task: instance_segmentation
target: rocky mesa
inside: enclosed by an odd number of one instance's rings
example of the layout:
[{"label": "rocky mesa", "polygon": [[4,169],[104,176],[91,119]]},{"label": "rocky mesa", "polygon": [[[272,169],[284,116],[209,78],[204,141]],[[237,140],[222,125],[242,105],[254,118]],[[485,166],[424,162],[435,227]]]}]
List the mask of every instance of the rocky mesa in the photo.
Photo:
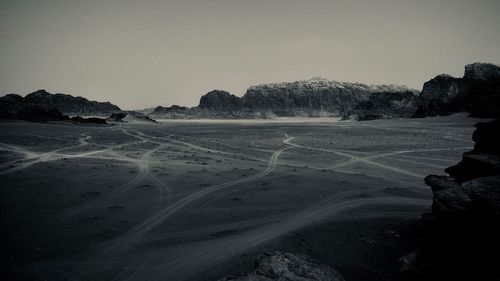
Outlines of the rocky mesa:
[{"label": "rocky mesa", "polygon": [[419,92],[403,86],[389,85],[368,85],[360,83],[341,82],[331,81],[321,78],[315,78],[307,80],[281,83],[264,84],[250,87],[241,98],[221,90],[214,90],[202,96],[197,107],[189,108],[176,106],[168,107],[158,107],[151,115],[156,118],[263,118],[286,117],[342,117],[353,110],[360,102],[368,100],[371,94],[375,92],[394,93],[410,93],[415,94]]}]

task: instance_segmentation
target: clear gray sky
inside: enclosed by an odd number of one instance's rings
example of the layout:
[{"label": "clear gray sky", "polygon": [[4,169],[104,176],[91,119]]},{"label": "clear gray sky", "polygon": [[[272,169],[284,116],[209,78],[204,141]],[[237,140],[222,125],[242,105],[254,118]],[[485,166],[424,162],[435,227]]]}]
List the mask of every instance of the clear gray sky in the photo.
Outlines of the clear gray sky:
[{"label": "clear gray sky", "polygon": [[464,65],[478,61],[500,63],[500,0],[223,0],[166,0],[162,1],[130,0],[0,0],[0,94],[17,93],[22,95],[43,88],[51,92],[62,92],[101,101],[110,101],[126,109],[136,109],[160,105],[196,105],[201,95],[212,89],[223,89],[242,96],[249,86],[262,83],[301,80],[319,76],[332,80],[356,82],[404,84],[420,90],[423,82],[440,73],[462,76]]}]

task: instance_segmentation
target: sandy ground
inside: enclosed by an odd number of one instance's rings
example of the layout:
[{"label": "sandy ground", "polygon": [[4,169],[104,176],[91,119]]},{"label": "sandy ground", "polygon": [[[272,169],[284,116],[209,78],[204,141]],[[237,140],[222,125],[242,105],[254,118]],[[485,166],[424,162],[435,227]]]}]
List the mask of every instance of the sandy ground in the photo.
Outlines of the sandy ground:
[{"label": "sandy ground", "polygon": [[412,248],[415,222],[431,205],[431,192],[422,182],[426,174],[442,174],[444,168],[458,162],[463,152],[471,149],[473,124],[479,120],[455,114],[449,117],[402,120],[383,120],[363,122],[316,120],[312,122],[285,120],[277,122],[210,122],[184,121],[145,125],[85,126],[7,122],[0,122],[0,163],[2,242],[2,256],[9,280],[214,280],[224,276],[252,270],[254,258],[266,250],[280,250],[306,254],[336,268],[349,280],[398,280],[396,258]]}]

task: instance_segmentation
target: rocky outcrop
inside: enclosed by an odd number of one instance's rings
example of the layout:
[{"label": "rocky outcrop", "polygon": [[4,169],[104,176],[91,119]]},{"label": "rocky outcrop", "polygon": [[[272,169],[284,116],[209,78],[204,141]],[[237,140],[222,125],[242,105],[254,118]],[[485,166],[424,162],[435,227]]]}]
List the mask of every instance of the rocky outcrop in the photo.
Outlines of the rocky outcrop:
[{"label": "rocky outcrop", "polygon": [[236,277],[227,277],[220,280],[221,281],[342,281],[345,279],[337,271],[328,266],[318,264],[306,256],[288,253],[274,252],[272,253],[265,253],[256,260],[256,267],[254,272],[252,273]]},{"label": "rocky outcrop", "polygon": [[444,170],[457,181],[461,183],[474,178],[491,176],[500,174],[500,119],[496,119],[496,120],[488,122],[476,124],[476,129],[472,137],[476,144],[473,151],[464,153],[462,161],[455,165]]},{"label": "rocky outcrop", "polygon": [[10,94],[0,98],[0,118],[13,119],[18,118],[15,116],[25,111],[31,111],[35,108],[41,111],[45,111],[56,110],[65,115],[76,116],[107,116],[112,113],[120,111],[120,108],[108,102],[102,102],[90,101],[82,97],[74,97],[70,95],[62,94],[51,94],[43,90],[39,90],[29,94],[24,98],[15,94]]},{"label": "rocky outcrop", "polygon": [[373,92],[394,92],[411,91],[407,87],[390,85],[369,85],[358,83],[354,83],[330,81],[322,78],[313,78],[313,79],[288,83],[282,83],[266,84],[250,87],[242,98],[244,106],[251,109],[261,111],[270,111],[279,116],[344,116],[362,101],[366,101]]},{"label": "rocky outcrop", "polygon": [[82,97],[76,97],[65,94],[51,94],[42,89],[27,95],[24,99],[28,104],[37,105],[49,109],[56,109],[60,111],[64,114],[71,115],[89,116],[93,115],[98,116],[106,116],[112,113],[121,111],[119,107],[108,102],[104,102],[90,101]]},{"label": "rocky outcrop", "polygon": [[465,69],[464,78],[470,80],[483,81],[500,79],[500,67],[496,65],[492,64],[484,63],[474,63],[472,64],[466,65]]},{"label": "rocky outcrop", "polygon": [[240,110],[242,107],[242,102],[240,98],[225,91],[219,90],[214,90],[204,95],[200,98],[199,107],[203,109],[209,109],[217,111],[229,111]]},{"label": "rocky outcrop", "polygon": [[459,78],[455,78],[449,75],[441,74],[427,82],[425,82],[421,93],[416,100],[417,104],[417,109],[414,116],[418,117],[447,115],[458,112],[463,111],[463,101],[468,89],[467,85],[463,79]]},{"label": "rocky outcrop", "polygon": [[465,111],[476,117],[487,118],[491,118],[499,116],[500,112],[500,67],[496,65],[483,63],[476,63],[465,66],[464,78],[455,78],[445,74],[439,75],[424,84],[422,91],[417,100],[418,109],[415,113],[415,117],[419,117],[443,115],[448,115],[457,112]]},{"label": "rocky outcrop", "polygon": [[360,102],[346,117],[350,119],[361,120],[366,120],[409,117],[413,115],[417,108],[416,99],[418,95],[414,92],[408,91],[402,92],[378,92],[370,94],[368,100]]},{"label": "rocky outcrop", "polygon": [[500,146],[498,131],[500,131],[500,119],[476,124],[477,128],[473,135],[473,139],[476,143],[474,150],[466,153],[460,163],[447,169],[448,176],[429,175],[424,180],[432,189],[433,194],[432,213],[424,215],[420,247],[417,251],[401,259],[403,272],[408,280],[500,280],[500,273],[497,269],[500,259],[498,255],[500,248]]}]

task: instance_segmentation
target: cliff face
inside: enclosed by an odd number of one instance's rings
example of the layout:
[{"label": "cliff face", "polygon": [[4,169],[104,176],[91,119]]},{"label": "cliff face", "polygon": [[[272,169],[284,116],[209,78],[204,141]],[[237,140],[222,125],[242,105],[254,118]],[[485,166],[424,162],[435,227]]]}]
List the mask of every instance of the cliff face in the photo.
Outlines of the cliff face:
[{"label": "cliff face", "polygon": [[418,108],[415,113],[415,117],[420,117],[452,114],[452,113],[464,111],[471,113],[472,116],[486,118],[497,117],[500,113],[500,67],[492,64],[479,63],[476,63],[465,66],[464,78],[455,78],[448,75],[439,75],[424,84],[422,91],[417,100],[417,104]]},{"label": "cliff face", "polygon": [[467,85],[463,79],[457,78],[444,74],[437,76],[429,81],[425,82],[421,93],[417,99],[418,108],[415,114],[416,117],[447,115],[458,112],[463,111],[463,101],[468,89]]},{"label": "cliff face", "polygon": [[496,65],[492,64],[484,63],[476,63],[470,64],[465,66],[464,78],[466,79],[482,81],[500,79],[500,67]]},{"label": "cliff face", "polygon": [[384,85],[369,85],[358,83],[354,83],[330,81],[320,78],[314,78],[309,80],[284,83],[267,84],[250,87],[242,98],[244,106],[250,109],[262,111],[271,111],[278,116],[285,116],[308,115],[311,113],[315,115],[326,116],[344,116],[358,104],[362,101],[366,101],[373,92],[392,92],[411,91],[404,86]]},{"label": "cliff face", "polygon": [[393,118],[411,117],[417,108],[416,100],[418,96],[415,92],[405,91],[403,92],[378,92],[370,94],[368,100],[360,102],[348,115],[349,118],[359,120],[367,120]]}]

